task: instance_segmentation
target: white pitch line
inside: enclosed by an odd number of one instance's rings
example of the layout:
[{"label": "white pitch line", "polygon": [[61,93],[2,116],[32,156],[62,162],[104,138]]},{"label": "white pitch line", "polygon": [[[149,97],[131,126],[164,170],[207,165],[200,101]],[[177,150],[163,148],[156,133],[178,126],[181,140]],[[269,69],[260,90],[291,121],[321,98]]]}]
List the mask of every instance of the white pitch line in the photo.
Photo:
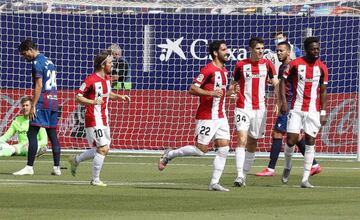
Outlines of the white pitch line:
[{"label": "white pitch line", "polygon": [[[0,185],[5,185],[9,186],[9,184],[26,185],[38,185],[55,184],[59,184],[78,185],[89,185],[90,187],[90,181],[85,181],[63,180],[29,180],[9,179],[0,179]],[[110,181],[106,181],[106,183],[110,186],[152,186],[163,185],[180,186],[178,185],[187,186],[195,186],[198,184],[182,183],[160,182],[122,182]]]},{"label": "white pitch line", "polygon": [[[26,180],[4,179],[0,179],[0,186],[3,185],[9,186],[9,184],[16,185],[41,185],[54,184],[77,185],[86,185],[90,186],[89,181],[83,181],[61,180]],[[110,186],[175,186],[203,188],[206,189],[207,186],[202,184],[184,183],[159,182],[127,182],[105,181]],[[301,189],[304,190],[329,189],[345,189],[360,190],[360,187],[354,186],[316,186],[312,189]],[[273,187],[286,188],[300,188],[300,185],[273,185]],[[248,186],[251,187],[269,187],[267,186],[260,186]]]},{"label": "white pitch line", "polygon": [[[105,162],[105,164],[110,165],[137,165],[152,166],[156,166],[157,163],[149,163],[131,162]],[[170,163],[169,166],[185,166],[204,167],[211,167],[214,165],[210,164],[197,164],[179,163]],[[326,169],[337,170],[360,170],[360,167],[339,167],[325,166],[327,167],[322,166],[322,168]],[[0,160],[0,163],[24,163],[27,161],[17,160]],[[44,163],[48,164],[49,163],[53,163],[53,161],[51,160],[42,160],[40,161],[36,161],[36,163]],[[301,166],[295,166],[292,168],[297,169],[303,169],[303,167]],[[258,168],[262,168],[265,166],[260,165],[258,166],[254,165],[252,167]],[[87,164],[91,164],[93,163],[89,161],[85,161],[81,163]],[[63,166],[69,165],[66,163]]]}]

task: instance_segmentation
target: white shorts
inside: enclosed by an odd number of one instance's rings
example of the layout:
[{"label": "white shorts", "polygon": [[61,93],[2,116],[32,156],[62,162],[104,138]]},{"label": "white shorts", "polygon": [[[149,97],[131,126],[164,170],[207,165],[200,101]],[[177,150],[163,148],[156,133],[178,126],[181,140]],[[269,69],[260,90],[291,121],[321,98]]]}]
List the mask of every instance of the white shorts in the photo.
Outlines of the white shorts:
[{"label": "white shorts", "polygon": [[237,108],[235,108],[235,123],[237,131],[248,131],[248,135],[255,139],[263,138],[265,135],[264,131],[265,131],[266,114],[266,110],[265,109],[257,110],[248,110]]},{"label": "white shorts", "polygon": [[287,132],[290,133],[294,133],[299,134],[301,130],[302,129],[303,129],[305,133],[315,138],[317,135],[321,127],[320,118],[320,113],[318,112],[304,112],[300,111],[290,110],[289,114],[288,115],[287,128]]},{"label": "white shorts", "polygon": [[87,127],[89,128],[85,128],[86,134],[87,139],[90,146],[97,147],[101,147],[107,145],[109,148],[110,146],[111,141],[110,136],[110,128],[108,127]]},{"label": "white shorts", "polygon": [[229,124],[227,118],[220,118],[222,119],[204,120],[196,120],[196,129],[197,141],[199,144],[208,145],[212,140],[221,139],[230,140],[230,129]]}]

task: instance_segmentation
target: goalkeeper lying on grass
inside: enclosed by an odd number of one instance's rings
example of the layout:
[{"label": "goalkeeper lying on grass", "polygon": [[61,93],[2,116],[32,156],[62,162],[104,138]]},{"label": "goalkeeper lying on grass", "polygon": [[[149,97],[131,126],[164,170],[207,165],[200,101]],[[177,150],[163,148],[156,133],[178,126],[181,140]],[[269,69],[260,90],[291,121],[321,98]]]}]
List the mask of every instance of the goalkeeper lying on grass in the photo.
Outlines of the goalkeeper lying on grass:
[{"label": "goalkeeper lying on grass", "polygon": [[[28,142],[27,133],[29,126],[29,114],[32,103],[30,97],[24,97],[21,101],[22,108],[21,111],[22,114],[16,117],[12,122],[9,128],[5,133],[5,134],[0,137],[0,156],[11,156],[13,155],[26,156],[28,152]],[[41,128],[39,132],[37,137],[39,145],[39,148],[37,153],[37,157],[41,156],[46,152],[47,148],[48,140],[45,128]],[[18,143],[11,145],[7,143],[12,137],[17,134]]]}]

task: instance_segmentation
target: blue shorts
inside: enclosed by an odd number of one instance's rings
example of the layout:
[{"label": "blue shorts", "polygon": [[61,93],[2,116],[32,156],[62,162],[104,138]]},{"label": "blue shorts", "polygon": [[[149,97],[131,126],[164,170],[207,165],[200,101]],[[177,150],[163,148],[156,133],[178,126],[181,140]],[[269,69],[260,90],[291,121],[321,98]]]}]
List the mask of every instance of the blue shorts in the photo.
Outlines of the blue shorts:
[{"label": "blue shorts", "polygon": [[30,122],[30,125],[35,126],[47,128],[55,128],[57,127],[58,119],[58,112],[56,111],[42,109],[40,110],[36,110],[36,116],[33,121],[32,119]]},{"label": "blue shorts", "polygon": [[275,130],[282,133],[286,133],[287,131],[287,121],[288,113],[284,114],[279,115],[273,128]]}]

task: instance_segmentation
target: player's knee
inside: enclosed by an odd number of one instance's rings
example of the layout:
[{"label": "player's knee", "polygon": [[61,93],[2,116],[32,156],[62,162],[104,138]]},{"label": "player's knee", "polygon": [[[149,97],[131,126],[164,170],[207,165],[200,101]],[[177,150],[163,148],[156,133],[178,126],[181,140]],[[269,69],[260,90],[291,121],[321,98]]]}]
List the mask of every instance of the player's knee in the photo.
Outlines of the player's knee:
[{"label": "player's knee", "polygon": [[103,145],[105,146],[101,146],[96,148],[96,152],[100,154],[106,156],[104,155],[108,155],[107,154],[109,150],[109,149],[108,145]]},{"label": "player's knee", "polygon": [[296,144],[295,143],[291,141],[287,141],[286,144],[287,142],[287,146],[292,147]]},{"label": "player's knee", "polygon": [[257,139],[253,138],[254,137],[249,136],[247,140],[247,144],[246,146],[248,151],[251,152],[255,152],[257,147]]},{"label": "player's knee", "polygon": [[283,137],[283,133],[276,130],[273,130],[272,133],[272,137],[275,139],[282,139]]},{"label": "player's knee", "polygon": [[199,151],[199,153],[203,155],[204,154],[208,152],[208,145],[204,145],[202,144],[196,143],[196,146]]},{"label": "player's knee", "polygon": [[60,146],[58,145],[52,145],[52,152],[60,152],[61,150]]},{"label": "player's knee", "polygon": [[226,147],[218,147],[217,152],[218,155],[225,158],[227,157],[229,150],[229,146],[224,146]]},{"label": "player's knee", "polygon": [[214,142],[216,148],[225,147],[229,146],[229,142],[231,141],[224,139],[216,139]]},{"label": "player's knee", "polygon": [[295,134],[288,133],[287,136],[286,142],[289,147],[291,147],[295,145],[298,141],[298,136],[299,135]]},{"label": "player's knee", "polygon": [[239,134],[238,133],[237,141],[239,146],[246,146],[247,144],[248,139],[247,135]]},{"label": "player's knee", "polygon": [[314,145],[315,143],[315,138],[305,133],[305,144],[308,145]]}]

